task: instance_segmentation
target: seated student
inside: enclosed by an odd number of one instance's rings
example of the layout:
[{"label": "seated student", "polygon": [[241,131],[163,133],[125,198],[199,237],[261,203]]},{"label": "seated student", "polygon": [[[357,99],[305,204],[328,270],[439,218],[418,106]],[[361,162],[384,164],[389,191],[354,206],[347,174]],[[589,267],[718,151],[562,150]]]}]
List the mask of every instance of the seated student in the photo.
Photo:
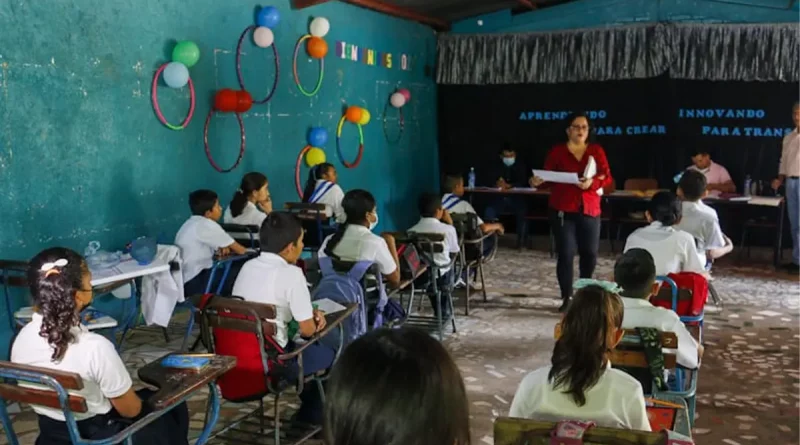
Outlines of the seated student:
[{"label": "seated student", "polygon": [[[295,265],[303,250],[303,231],[300,221],[293,215],[283,212],[273,212],[267,217],[260,229],[261,254],[243,265],[233,288],[233,294],[248,301],[275,305],[277,311],[275,340],[284,350],[291,351],[296,345],[288,336],[288,325],[293,319],[299,323],[299,336],[308,338],[326,327],[324,313],[313,308],[306,280],[302,270]],[[319,341],[308,345],[302,354],[304,373],[308,375],[330,368],[333,363],[338,343],[338,335],[328,335]],[[307,384],[300,396],[302,404],[295,420],[307,423],[322,424],[322,399],[316,384]]]},{"label": "seated student", "polygon": [[357,339],[346,348],[331,373],[326,394],[324,440],[324,445],[466,445],[470,444],[469,407],[464,384],[457,366],[444,347],[425,332],[408,328],[375,330]]},{"label": "seated student", "polygon": [[228,208],[224,211],[223,221],[227,224],[252,225],[260,227],[266,216],[273,210],[272,203],[268,189],[268,180],[263,174],[256,172],[252,172],[244,175],[238,190],[235,193]]},{"label": "seated student", "polygon": [[[417,224],[408,229],[408,232],[439,234],[445,235],[445,239],[441,243],[443,247],[443,252],[434,254],[434,261],[440,268],[438,269],[437,286],[442,293],[441,302],[442,318],[447,319],[451,314],[449,301],[453,278],[450,266],[452,255],[457,255],[460,251],[459,240],[450,215],[442,206],[441,198],[437,195],[429,193],[425,193],[420,196],[418,205],[421,218]],[[429,297],[434,310],[438,315],[435,295],[429,291]]]},{"label": "seated student", "polygon": [[376,264],[390,287],[397,287],[400,283],[400,272],[398,255],[394,237],[390,233],[385,233],[379,236],[372,233],[378,222],[376,203],[372,194],[365,190],[356,189],[347,192],[342,201],[342,207],[346,216],[344,223],[339,225],[335,233],[325,238],[318,252],[319,257],[330,257],[338,260],[355,262],[360,261],[370,261]]},{"label": "seated student", "polygon": [[[198,190],[191,193],[189,197],[189,203],[193,215],[183,224],[176,235],[175,244],[181,249],[183,262],[184,293],[188,296],[198,295],[204,293],[209,279],[215,255],[223,257],[232,253],[239,255],[245,254],[246,249],[238,243],[217,223],[222,213],[217,194],[210,190]],[[230,295],[230,290],[241,265],[233,264],[223,291],[223,295]],[[217,273],[214,277],[218,280],[222,278],[222,273]],[[213,292],[216,288],[216,282],[212,287]]]},{"label": "seated student", "polygon": [[688,233],[673,227],[681,221],[682,213],[682,206],[676,195],[670,192],[659,192],[651,198],[646,213],[646,217],[650,225],[636,230],[627,238],[624,252],[634,248],[642,248],[648,251],[653,257],[655,262],[657,275],[666,277],[669,273],[690,272],[706,275],[705,268],[705,263],[700,261],[694,238]]},{"label": "seated student", "polygon": [[337,223],[341,223],[345,222],[346,218],[342,203],[344,197],[344,193],[342,189],[337,183],[338,176],[335,167],[329,163],[323,163],[311,168],[303,193],[303,202],[325,204],[327,217],[334,217]]},{"label": "seated student", "polygon": [[[155,393],[146,389],[134,392],[130,375],[112,343],[101,335],[91,332],[80,323],[80,312],[92,303],[91,273],[81,255],[69,249],[57,247],[44,250],[31,259],[27,272],[27,277],[34,304],[34,312],[31,322],[22,328],[13,343],[10,360],[14,363],[80,374],[84,384],[83,389],[70,392],[83,397],[89,410],[85,413],[74,413],[81,436],[86,440],[99,440],[111,437],[151,411],[143,401]],[[133,435],[133,443],[141,445],[161,445],[188,444],[189,415],[186,404],[182,403]],[[33,409],[38,415],[39,438],[35,441],[39,445],[71,444],[71,440],[62,410],[33,405]]]},{"label": "seated student", "polygon": [[514,397],[508,416],[545,421],[574,420],[595,421],[597,426],[651,431],[641,384],[634,378],[620,370],[612,369],[608,354],[622,340],[623,304],[618,295],[597,284],[591,284],[577,290],[562,321],[561,336],[556,342],[551,359],[552,366],[541,368],[527,375],[521,383]]},{"label": "seated student", "polygon": [[691,335],[676,313],[670,310],[652,305],[649,301],[650,297],[658,293],[660,283],[656,282],[656,268],[652,255],[644,249],[636,248],[627,251],[617,260],[614,269],[614,280],[623,289],[621,294],[624,307],[623,329],[646,328],[655,328],[662,332],[674,332],[678,338],[677,362],[680,366],[691,369],[697,368],[704,349]]},{"label": "seated student", "polygon": [[[444,188],[446,192],[442,198],[442,202],[443,208],[451,214],[477,214],[474,208],[469,202],[461,199],[465,193],[463,176],[458,175],[446,175],[444,183]],[[482,233],[487,233],[497,231],[501,234],[505,233],[502,223],[485,223],[480,217],[476,217]]]},{"label": "seated student", "polygon": [[713,260],[721,257],[733,251],[733,244],[729,237],[724,235],[721,229],[717,212],[712,208],[704,204],[701,199],[708,195],[705,175],[697,171],[689,170],[684,173],[679,182],[677,193],[679,197],[683,199],[682,206],[682,217],[680,221],[675,227],[688,233],[695,238],[701,260],[704,264],[708,260]]}]

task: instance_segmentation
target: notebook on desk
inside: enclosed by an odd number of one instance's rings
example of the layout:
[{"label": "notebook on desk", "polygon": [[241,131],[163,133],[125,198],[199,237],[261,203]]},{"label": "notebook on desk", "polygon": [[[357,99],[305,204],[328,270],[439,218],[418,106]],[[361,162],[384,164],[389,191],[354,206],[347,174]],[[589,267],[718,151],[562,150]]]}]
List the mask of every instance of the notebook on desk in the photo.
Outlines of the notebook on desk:
[{"label": "notebook on desk", "polygon": [[646,409],[650,425],[652,431],[670,430],[674,430],[679,411],[686,408],[680,405],[660,400],[650,398],[646,398]]}]

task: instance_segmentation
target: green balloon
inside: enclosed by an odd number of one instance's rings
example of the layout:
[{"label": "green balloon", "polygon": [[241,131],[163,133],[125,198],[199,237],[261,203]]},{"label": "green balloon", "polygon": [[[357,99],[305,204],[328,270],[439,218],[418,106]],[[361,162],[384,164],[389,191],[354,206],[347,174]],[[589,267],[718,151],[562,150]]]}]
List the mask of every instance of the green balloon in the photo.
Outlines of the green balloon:
[{"label": "green balloon", "polygon": [[181,41],[176,44],[172,54],[172,61],[181,63],[188,67],[191,67],[197,63],[200,57],[200,51],[198,46],[193,41]]}]

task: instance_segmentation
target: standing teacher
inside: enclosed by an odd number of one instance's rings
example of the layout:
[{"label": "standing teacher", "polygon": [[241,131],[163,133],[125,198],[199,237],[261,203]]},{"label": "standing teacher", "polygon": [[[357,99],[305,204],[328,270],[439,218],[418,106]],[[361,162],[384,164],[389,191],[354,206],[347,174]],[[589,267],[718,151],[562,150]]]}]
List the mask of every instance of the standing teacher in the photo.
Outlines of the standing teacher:
[{"label": "standing teacher", "polygon": [[[579,266],[580,278],[591,278],[597,262],[601,221],[601,190],[607,185],[613,183],[605,152],[600,145],[588,141],[591,130],[590,122],[585,113],[573,113],[565,120],[566,126],[567,142],[553,146],[545,161],[544,169],[550,171],[577,173],[580,180],[579,184],[548,183],[537,177],[531,178],[530,185],[539,188],[549,188],[551,192],[549,200],[549,217],[552,231],[555,238],[558,257],[557,262],[557,276],[563,302],[559,311],[566,310],[572,293],[573,275],[573,262],[576,251],[580,255]],[[596,174],[588,179],[584,177],[589,159],[593,159],[596,166]]]}]

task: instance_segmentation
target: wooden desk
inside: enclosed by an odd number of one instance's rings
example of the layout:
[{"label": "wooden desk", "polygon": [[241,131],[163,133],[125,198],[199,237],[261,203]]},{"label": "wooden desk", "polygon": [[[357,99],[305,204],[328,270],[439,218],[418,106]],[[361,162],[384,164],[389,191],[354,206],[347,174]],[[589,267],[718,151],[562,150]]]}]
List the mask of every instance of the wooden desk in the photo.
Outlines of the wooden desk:
[{"label": "wooden desk", "polygon": [[[342,305],[347,309],[331,314],[325,314],[326,326],[323,330],[316,333],[313,340],[317,340],[324,337],[334,329],[338,328],[358,307],[358,303],[348,303]],[[314,343],[314,341],[309,341],[296,348],[290,353],[279,355],[279,360],[290,360],[301,354],[310,344]],[[343,334],[340,337],[340,345],[338,350],[341,351],[344,338]]]},{"label": "wooden desk", "polygon": [[161,367],[162,360],[168,356],[175,354],[181,355],[181,353],[170,353],[146,365],[138,371],[139,378],[146,383],[158,387],[158,390],[148,401],[155,410],[161,410],[183,399],[203,386],[212,382],[236,366],[236,357],[217,355],[213,357],[210,364],[201,370],[187,370]]}]

